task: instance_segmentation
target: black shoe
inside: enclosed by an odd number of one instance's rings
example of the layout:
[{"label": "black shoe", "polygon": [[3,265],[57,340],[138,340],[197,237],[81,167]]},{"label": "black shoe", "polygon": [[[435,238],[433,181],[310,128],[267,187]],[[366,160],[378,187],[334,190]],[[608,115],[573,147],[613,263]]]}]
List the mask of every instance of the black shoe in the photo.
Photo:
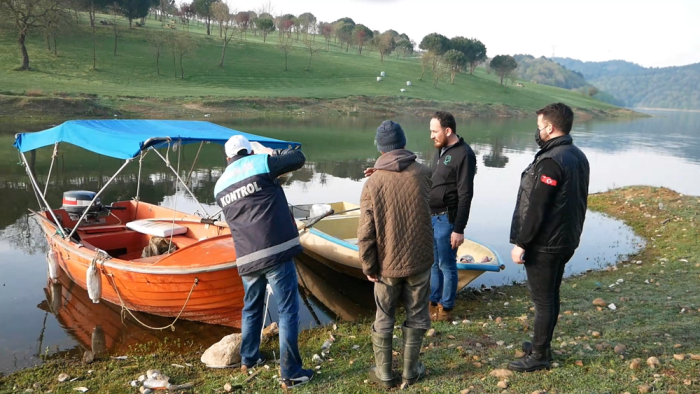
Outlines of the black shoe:
[{"label": "black shoe", "polygon": [[294,378],[281,379],[281,384],[282,388],[286,390],[303,385],[309,382],[313,378],[314,374],[313,370],[307,369],[302,369],[298,377]]},{"label": "black shoe", "polygon": [[526,354],[523,358],[510,362],[507,369],[518,372],[533,372],[539,370],[551,368],[550,357],[551,359],[551,352],[548,348],[543,354],[534,350],[530,354]]},{"label": "black shoe", "polygon": [[[526,356],[532,353],[532,343],[528,341],[526,341],[522,343],[522,350],[525,354]],[[549,354],[549,358],[550,364],[553,360],[553,357],[551,351],[546,352]]]},{"label": "black shoe", "polygon": [[254,364],[249,365],[242,363],[241,364],[241,369],[243,372],[247,372],[247,370],[253,368],[264,365],[264,364],[266,361],[266,359],[265,358],[261,356]]}]

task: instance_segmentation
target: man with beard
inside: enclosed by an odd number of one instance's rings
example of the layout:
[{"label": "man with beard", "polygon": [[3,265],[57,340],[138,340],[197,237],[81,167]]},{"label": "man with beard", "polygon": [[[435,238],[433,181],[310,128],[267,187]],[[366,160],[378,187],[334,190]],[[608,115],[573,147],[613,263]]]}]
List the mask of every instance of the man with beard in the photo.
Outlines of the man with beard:
[{"label": "man with beard", "polygon": [[451,321],[455,301],[458,282],[457,261],[457,249],[464,243],[464,230],[468,221],[473,193],[473,184],[476,171],[476,157],[469,145],[456,134],[456,121],[451,113],[439,111],[434,114],[430,122],[430,133],[436,149],[433,163],[432,184],[430,195],[430,204],[434,237],[434,260],[431,271],[430,313],[432,321]]},{"label": "man with beard", "polygon": [[573,110],[565,104],[554,103],[539,110],[535,138],[540,148],[533,161],[523,172],[512,222],[510,242],[515,244],[511,256],[514,263],[525,265],[531,297],[535,305],[534,336],[532,342],[523,343],[525,356],[509,364],[509,369],[519,372],[529,372],[549,368],[552,360],[550,345],[559,314],[560,303],[559,292],[566,263],[570,260],[579,244],[586,213],[589,178],[589,164],[585,155],[573,143],[570,133],[574,118]]}]

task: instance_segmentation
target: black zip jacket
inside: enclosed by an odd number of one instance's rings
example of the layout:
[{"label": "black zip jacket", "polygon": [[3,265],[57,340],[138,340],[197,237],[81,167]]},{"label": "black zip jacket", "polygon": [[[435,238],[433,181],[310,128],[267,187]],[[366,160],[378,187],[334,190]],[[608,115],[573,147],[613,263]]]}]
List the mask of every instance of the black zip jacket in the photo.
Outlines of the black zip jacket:
[{"label": "black zip jacket", "polygon": [[451,146],[441,155],[441,149],[437,149],[433,160],[432,188],[430,194],[430,205],[432,214],[449,211],[450,222],[454,224],[454,233],[463,234],[468,221],[473,194],[474,177],[476,172],[476,157],[470,146],[460,137],[458,142]]},{"label": "black zip jacket", "polygon": [[517,244],[527,250],[545,253],[557,253],[573,251],[578,247],[586,215],[589,178],[589,164],[585,155],[574,145],[571,135],[565,135],[548,141],[536,155],[534,160],[522,174],[521,183],[511,226],[511,243]]},{"label": "black zip jacket", "polygon": [[[300,149],[278,149],[268,156],[268,166],[270,171],[269,173],[272,178],[275,178],[286,173],[298,170],[304,166],[306,158]],[[240,156],[235,156],[232,158],[227,158],[227,165],[229,165]]]}]

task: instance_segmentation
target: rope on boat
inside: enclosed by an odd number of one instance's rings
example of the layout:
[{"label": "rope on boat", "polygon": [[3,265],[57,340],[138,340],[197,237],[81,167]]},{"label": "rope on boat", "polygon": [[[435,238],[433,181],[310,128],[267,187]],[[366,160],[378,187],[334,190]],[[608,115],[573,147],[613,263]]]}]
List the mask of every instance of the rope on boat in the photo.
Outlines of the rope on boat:
[{"label": "rope on boat", "polygon": [[168,325],[161,327],[153,327],[146,324],[139,320],[125,304],[119,292],[114,279],[114,275],[110,272],[107,276],[111,278],[111,283],[118,297],[121,304],[122,309],[121,313],[122,321],[123,322],[125,315],[125,311],[137,322],[146,328],[154,330],[164,330],[170,328],[174,333],[175,329],[175,324],[181,316],[185,309],[195,288],[199,282],[198,278],[195,277],[194,282],[185,302],[182,308],[176,317],[173,322]]},{"label": "rope on boat", "polygon": [[196,164],[200,153],[204,143],[204,141],[202,141],[199,147],[193,162],[189,173],[186,179],[185,178],[185,183],[188,184],[191,179],[192,175],[194,171],[194,168]]},{"label": "rope on boat", "polygon": [[53,149],[52,159],[48,173],[43,195],[46,196],[47,191],[49,186],[50,180],[51,175],[55,160],[58,155],[58,147],[59,143],[57,141],[54,145],[54,151]]}]

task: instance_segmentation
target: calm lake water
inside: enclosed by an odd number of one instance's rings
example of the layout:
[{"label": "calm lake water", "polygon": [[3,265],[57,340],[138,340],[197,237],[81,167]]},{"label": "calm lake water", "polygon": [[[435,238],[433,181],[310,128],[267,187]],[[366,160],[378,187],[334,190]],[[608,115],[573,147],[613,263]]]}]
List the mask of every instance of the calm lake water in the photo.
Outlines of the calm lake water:
[{"label": "calm lake water", "polygon": [[[0,194],[3,204],[0,214],[0,374],[42,362],[40,356],[46,354],[79,353],[99,344],[116,356],[136,344],[167,337],[169,343],[210,345],[232,329],[187,322],[179,322],[176,332],[152,332],[127,319],[122,322],[119,308],[107,303],[91,304],[85,291],[64,278],[59,285],[47,285],[45,255],[47,247],[41,231],[26,214],[27,208],[36,209],[36,202],[12,144],[14,132],[42,130],[50,124],[21,128],[14,125],[0,124]],[[651,118],[620,121],[590,121],[576,124],[573,134],[575,142],[587,155],[591,164],[591,193],[622,186],[640,184],[665,186],[686,194],[700,194],[700,113],[658,112]],[[373,144],[374,132],[383,119],[352,117],[335,119],[308,118],[225,121],[223,125],[251,133],[301,142],[308,161],[284,186],[291,204],[343,201],[358,203],[363,183],[363,170],[372,165],[378,156]],[[473,148],[478,159],[474,201],[466,236],[493,247],[503,258],[507,268],[500,273],[486,273],[471,284],[476,287],[508,284],[525,279],[522,268],[508,262],[511,247],[508,243],[509,227],[521,171],[530,163],[535,152],[534,120],[471,120],[458,120],[458,131]],[[333,319],[351,319],[361,313],[371,313],[372,295],[368,283],[342,278],[315,262],[304,260],[299,269],[307,289],[302,288],[301,325],[305,327],[326,324]],[[635,250],[641,242],[625,224],[589,211],[580,248],[567,267],[566,275],[602,267]],[[48,193],[51,206],[58,206],[64,190],[98,190],[120,165],[119,161],[103,157],[67,145],[60,148]],[[179,153],[183,178],[193,169],[191,185],[194,193],[210,212],[216,212],[212,194],[215,183],[224,167],[223,148],[213,144],[204,146],[194,167],[197,146],[187,146],[169,155],[175,164]],[[174,177],[154,155],[145,159],[141,190],[141,199],[189,212],[199,209],[197,204],[175,186]],[[407,134],[408,148],[416,152],[421,160],[432,157],[433,150],[428,131],[428,119],[398,118]],[[130,198],[136,193],[137,165],[131,165],[104,194],[102,201],[107,202]],[[38,152],[33,159],[41,183],[45,182],[52,151],[47,148]],[[166,325],[169,319],[140,315],[154,324]],[[271,305],[271,318],[276,321],[275,306]]]}]

